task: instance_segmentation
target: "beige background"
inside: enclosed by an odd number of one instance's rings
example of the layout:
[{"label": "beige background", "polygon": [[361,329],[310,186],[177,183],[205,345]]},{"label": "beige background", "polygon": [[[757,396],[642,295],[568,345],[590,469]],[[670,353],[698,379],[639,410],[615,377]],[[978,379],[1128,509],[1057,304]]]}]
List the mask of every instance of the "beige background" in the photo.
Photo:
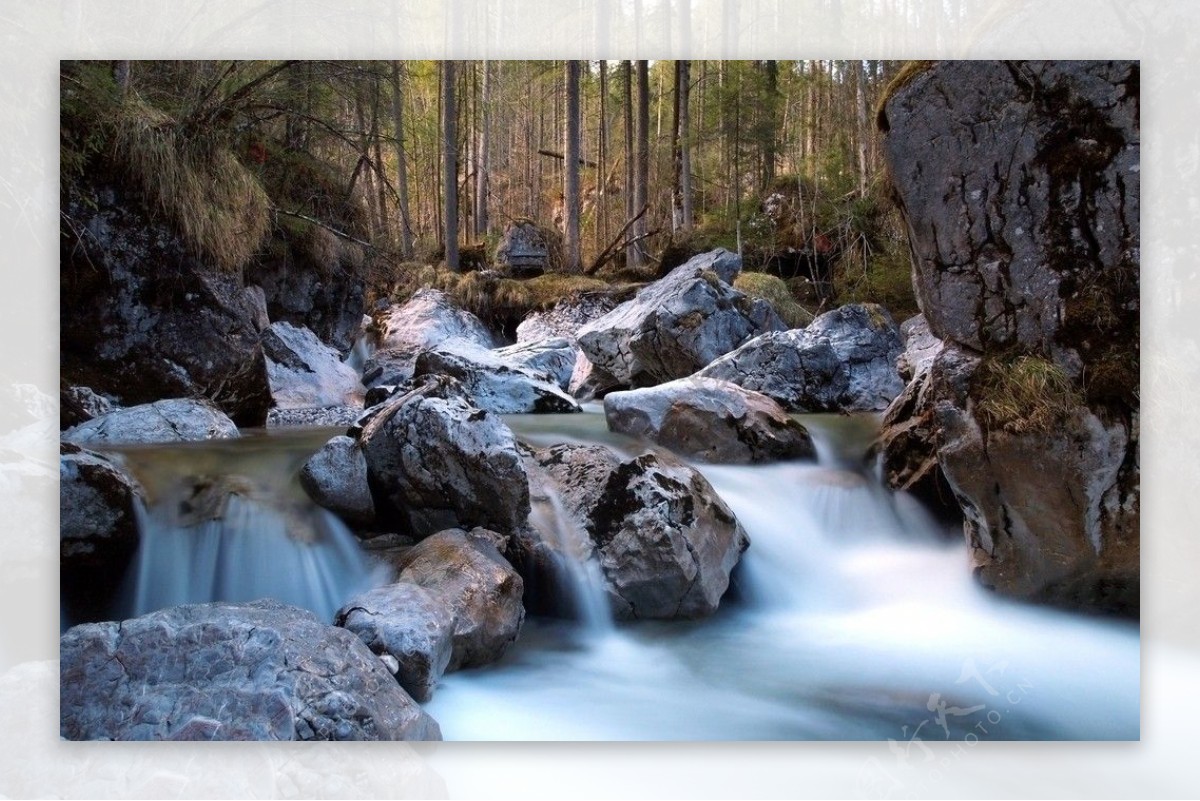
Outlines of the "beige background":
[{"label": "beige background", "polygon": [[1199,712],[1200,628],[1196,621],[1200,471],[1191,403],[1200,383],[1196,276],[1200,225],[1200,84],[1196,80],[1200,2],[1085,0],[978,2],[974,0],[718,0],[591,0],[508,0],[486,4],[467,0],[212,0],[42,0],[0,3],[0,259],[0,413],[38,402],[33,386],[55,399],[58,367],[57,63],[60,58],[428,58],[666,58],[888,58],[1117,57],[1143,60],[1143,332],[1144,484],[1143,743],[1097,744],[990,743],[957,753],[948,747],[921,783],[881,789],[865,780],[875,764],[891,759],[886,744],[444,744],[423,746],[117,745],[60,743],[57,739],[57,556],[56,409],[43,404],[44,422],[0,433],[0,795],[12,797],[516,797],[769,797],[1170,796],[1200,791],[1192,762]]}]

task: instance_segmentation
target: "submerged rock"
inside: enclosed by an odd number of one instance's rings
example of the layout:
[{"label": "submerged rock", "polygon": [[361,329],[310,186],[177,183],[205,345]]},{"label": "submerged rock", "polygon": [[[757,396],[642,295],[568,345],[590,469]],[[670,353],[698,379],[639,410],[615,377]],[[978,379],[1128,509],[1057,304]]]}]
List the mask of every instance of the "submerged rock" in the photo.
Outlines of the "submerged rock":
[{"label": "submerged rock", "polygon": [[439,678],[445,671],[451,658],[456,619],[455,612],[449,604],[431,591],[412,583],[400,582],[371,590],[356,597],[338,611],[334,623],[356,634],[374,654],[392,656],[396,661],[395,675],[398,682],[416,701],[423,702],[430,700]]},{"label": "submerged rock", "polygon": [[92,446],[181,442],[237,437],[239,433],[237,427],[230,418],[209,402],[186,399],[170,399],[116,410],[99,416],[63,432],[62,439],[79,445]]},{"label": "submerged rock", "polygon": [[697,471],[670,458],[650,453],[627,459],[605,446],[560,445],[535,451],[535,458],[557,489],[564,510],[590,538],[606,582],[610,604],[615,615],[622,618],[697,618],[713,613],[729,585],[730,574],[750,540],[725,503]]},{"label": "submerged rock", "polygon": [[742,267],[739,257],[726,251],[718,250],[693,258],[606,315],[585,325],[577,333],[579,345],[591,363],[626,386],[647,386],[689,375],[755,336],[786,327],[766,301],[749,297],[729,285]]},{"label": "submerged rock", "polygon": [[522,579],[495,547],[499,534],[480,529],[468,533],[460,529],[450,529],[435,534],[418,543],[402,557],[400,580],[424,587],[454,612],[453,646],[447,670],[486,665],[499,659],[518,636],[525,614],[522,600],[524,587]]},{"label": "submerged rock", "polygon": [[653,441],[684,457],[719,463],[744,463],[815,457],[811,438],[804,426],[789,417],[779,404],[767,396],[719,379],[690,377],[643,389],[610,393],[603,400],[609,430]]},{"label": "submerged rock", "polygon": [[370,491],[366,459],[357,441],[345,435],[332,438],[306,462],[300,473],[300,483],[311,498],[319,505],[333,512],[349,523],[357,525],[370,525],[375,519],[374,501]]},{"label": "submerged rock", "polygon": [[74,740],[440,740],[439,725],[412,700],[359,638],[344,629],[322,624],[310,613],[271,600],[240,604],[218,603],[172,607],[127,621],[85,624],[68,630],[60,639],[60,736]]},{"label": "submerged rock", "polygon": [[497,414],[554,413],[576,412],[580,410],[578,405],[570,396],[566,395],[550,376],[511,362],[490,351],[459,341],[453,341],[424,352],[417,357],[413,373],[415,379],[425,375],[447,375],[458,380],[476,407]]},{"label": "submerged rock", "polygon": [[474,406],[459,382],[445,376],[426,376],[369,411],[359,435],[378,512],[383,507],[402,518],[411,532],[421,537],[449,527],[484,526],[507,533],[524,524],[529,512],[528,482],[513,433],[498,416]]},{"label": "submerged rock", "polygon": [[884,409],[905,386],[896,368],[896,361],[903,349],[899,330],[886,310],[876,304],[851,304],[820,315],[805,329],[768,333],[751,340],[736,350],[716,360],[698,372],[699,376],[726,380],[769,396],[790,410],[808,412],[841,411],[874,411]]},{"label": "submerged rock", "polygon": [[314,333],[305,328],[299,328],[285,322],[276,322],[262,332],[262,345],[266,358],[272,396],[276,406],[282,408],[307,408],[354,404],[361,398],[362,390],[356,371],[341,361],[339,353],[321,342]]}]

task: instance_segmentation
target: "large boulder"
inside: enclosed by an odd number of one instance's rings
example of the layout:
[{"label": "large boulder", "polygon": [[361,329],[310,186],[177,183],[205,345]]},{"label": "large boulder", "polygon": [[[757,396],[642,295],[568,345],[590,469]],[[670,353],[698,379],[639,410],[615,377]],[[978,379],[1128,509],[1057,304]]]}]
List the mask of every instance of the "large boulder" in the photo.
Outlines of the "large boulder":
[{"label": "large boulder", "polygon": [[548,376],[564,391],[568,389],[575,366],[578,352],[572,339],[561,337],[552,337],[536,341],[518,342],[512,345],[494,349],[492,352],[506,362]]},{"label": "large boulder", "polygon": [[333,512],[347,522],[356,525],[370,525],[375,519],[374,502],[369,485],[366,459],[357,441],[348,436],[342,435],[331,439],[304,464],[299,477],[302,487],[317,504]]},{"label": "large boulder", "polygon": [[337,612],[334,623],[356,634],[374,654],[394,658],[396,679],[409,695],[421,703],[430,700],[437,683],[450,662],[457,615],[449,604],[429,590],[412,583],[398,582],[382,587],[376,588],[354,598]]},{"label": "large boulder", "polygon": [[610,393],[603,400],[609,430],[652,441],[664,446],[681,456],[715,463],[744,463],[815,457],[811,438],[805,428],[793,419],[771,398],[721,379],[690,377],[648,388]]},{"label": "large boulder", "polygon": [[507,224],[493,257],[497,268],[514,277],[523,278],[540,276],[552,268],[552,244],[543,230],[535,223],[529,220],[516,220]]},{"label": "large boulder", "polygon": [[477,528],[469,533],[460,529],[450,529],[438,533],[418,543],[402,557],[400,580],[424,587],[452,610],[455,618],[452,642],[452,651],[447,670],[487,665],[499,659],[518,636],[525,614],[522,602],[524,586],[521,578],[494,545],[500,539],[496,533]]},{"label": "large boulder", "polygon": [[884,409],[903,389],[904,383],[897,371],[896,361],[903,351],[900,331],[886,310],[876,304],[850,304],[820,315],[807,328],[763,334],[697,372],[699,376],[722,379],[767,395],[790,410],[809,412],[842,411],[876,411]]},{"label": "large boulder", "polygon": [[271,390],[275,405],[281,408],[305,408],[350,405],[361,399],[362,390],[358,376],[350,366],[342,362],[339,353],[320,341],[312,331],[283,322],[276,322],[262,332],[262,345],[266,359]]},{"label": "large boulder", "polygon": [[131,405],[172,397],[206,397],[242,425],[261,425],[271,403],[267,372],[258,336],[266,318],[262,292],[248,287],[241,273],[224,270],[196,256],[168,226],[131,199],[111,188],[96,188],[86,193],[73,189],[64,207],[61,251],[60,307],[70,311],[60,318],[62,376]]},{"label": "large boulder", "polygon": [[476,407],[497,414],[550,413],[576,412],[580,410],[575,400],[566,394],[551,376],[506,360],[493,351],[484,349],[457,339],[424,352],[415,359],[413,378],[429,375],[443,375],[452,377],[459,381]]},{"label": "large boulder", "polygon": [[498,416],[476,407],[458,382],[446,376],[426,376],[371,410],[363,421],[359,437],[377,510],[398,514],[410,532],[421,537],[446,528],[483,526],[507,533],[524,524],[529,514],[528,482],[513,433]]},{"label": "large boulder", "polygon": [[582,327],[612,311],[627,292],[575,292],[559,301],[550,310],[533,312],[520,323],[516,330],[518,346],[524,343],[537,343],[566,339],[574,350],[574,359],[564,387],[574,397],[586,399],[600,397],[608,391],[622,386],[619,381],[594,365],[578,346],[577,334]]},{"label": "large boulder", "polygon": [[697,471],[665,455],[646,453],[629,459],[604,446],[560,445],[535,451],[534,457],[556,488],[563,510],[588,537],[601,567],[614,616],[627,619],[700,617],[713,613],[729,585],[730,574],[750,540],[725,503]]},{"label": "large boulder", "polygon": [[104,456],[65,442],[60,447],[60,576],[63,601],[70,619],[77,622],[104,619],[139,541],[138,521],[144,507],[142,488],[114,463]]},{"label": "large boulder", "polygon": [[472,314],[457,307],[445,293],[435,289],[420,289],[403,305],[392,305],[376,316],[377,349],[365,365],[362,380],[368,386],[400,383],[412,377],[416,359],[422,352],[455,340],[461,340],[485,349],[492,348],[496,343],[484,324]]},{"label": "large boulder", "polygon": [[965,531],[983,582],[1009,594],[1090,609],[1137,615],[1140,471],[1137,456],[1139,423],[1140,73],[1137,62],[938,62],[895,91],[881,110],[885,150],[914,253],[914,288],[932,334],[946,342],[929,373],[940,466],[966,517]]},{"label": "large boulder", "polygon": [[650,285],[606,315],[583,326],[576,335],[580,346],[592,364],[628,387],[648,386],[689,375],[760,334],[787,328],[765,300],[748,297],[730,285],[741,268],[741,259],[726,250],[718,250],[697,256]]},{"label": "large boulder", "polygon": [[231,419],[210,403],[186,399],[171,399],[119,409],[96,417],[69,429],[62,434],[63,440],[90,447],[112,445],[165,443],[239,437],[238,429]]},{"label": "large boulder", "polygon": [[440,740],[439,726],[408,696],[375,655],[352,632],[320,623],[312,614],[271,600],[241,604],[219,603],[173,607],[131,620],[80,625],[65,632],[60,643],[60,735],[72,740]]}]

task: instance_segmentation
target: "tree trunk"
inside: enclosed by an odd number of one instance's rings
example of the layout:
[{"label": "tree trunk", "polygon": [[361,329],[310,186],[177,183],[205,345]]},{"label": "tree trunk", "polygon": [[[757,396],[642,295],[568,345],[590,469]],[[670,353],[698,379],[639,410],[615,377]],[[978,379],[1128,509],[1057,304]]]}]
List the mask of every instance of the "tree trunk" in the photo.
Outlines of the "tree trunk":
[{"label": "tree trunk", "polygon": [[378,218],[380,235],[390,250],[393,240],[391,230],[390,217],[388,213],[387,191],[388,187],[383,162],[380,128],[381,97],[380,86],[380,75],[373,70],[370,76],[372,87],[372,114],[370,136],[372,146],[375,183],[378,201]]},{"label": "tree trunk", "polygon": [[685,232],[690,231],[693,225],[691,158],[691,132],[689,106],[690,96],[690,61],[679,61],[677,68],[677,144],[679,161],[677,171],[679,202],[679,228]]},{"label": "tree trunk", "polygon": [[443,163],[444,221],[445,261],[447,268],[454,272],[459,272],[458,234],[457,171],[457,113],[455,89],[455,61],[448,60],[443,63],[441,92],[442,100]]},{"label": "tree trunk", "polygon": [[580,63],[576,60],[567,60],[566,65],[566,121],[564,135],[564,180],[565,226],[565,268],[568,273],[579,273],[582,269],[580,253],[580,161],[581,141],[580,118]]},{"label": "tree trunk", "polygon": [[597,131],[597,162],[595,232],[595,248],[598,253],[608,236],[607,205],[606,201],[607,185],[607,61],[599,60],[599,107]]},{"label": "tree trunk", "polygon": [[[648,202],[649,178],[649,91],[648,61],[640,60],[636,62],[637,94],[636,121],[636,157],[634,181],[634,206],[639,209]],[[645,239],[639,239],[636,245],[633,266],[642,266],[646,261]],[[644,236],[648,230],[646,218],[642,217],[635,226],[634,237]]]},{"label": "tree trunk", "polygon": [[490,63],[486,60],[482,62],[482,80],[478,141],[476,147],[477,160],[476,164],[475,213],[475,234],[479,239],[487,235],[489,226],[488,213],[489,172],[491,124],[490,106],[491,98]]},{"label": "tree trunk", "polygon": [[869,167],[868,160],[868,150],[870,134],[868,123],[869,116],[867,106],[865,78],[862,60],[854,60],[854,68],[857,96],[857,125],[859,188],[860,195],[865,196],[867,187]]},{"label": "tree trunk", "polygon": [[776,154],[778,134],[778,110],[779,100],[778,77],[778,63],[774,60],[767,60],[765,64],[766,82],[766,95],[764,112],[766,116],[765,133],[762,140],[762,156],[763,162],[762,183],[764,189],[774,182],[776,171]]},{"label": "tree trunk", "polygon": [[401,61],[391,61],[392,104],[394,137],[397,165],[397,183],[398,203],[401,226],[400,238],[401,254],[405,260],[411,260],[413,256],[413,234],[410,216],[406,157],[404,141],[402,84],[400,75]]},{"label": "tree trunk", "polygon": [[[624,192],[626,221],[632,219],[638,208],[635,204],[636,184],[635,170],[632,77],[632,62],[628,60],[622,62],[622,87],[624,115],[624,149],[625,171]],[[633,265],[636,261],[636,246],[628,245],[625,252],[626,265]]]}]

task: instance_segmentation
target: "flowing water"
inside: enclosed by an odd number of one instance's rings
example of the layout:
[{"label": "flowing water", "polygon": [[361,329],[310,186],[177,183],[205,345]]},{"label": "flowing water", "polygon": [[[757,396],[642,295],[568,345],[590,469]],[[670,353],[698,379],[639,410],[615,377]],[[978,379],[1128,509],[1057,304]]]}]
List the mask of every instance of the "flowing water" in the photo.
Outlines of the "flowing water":
[{"label": "flowing water", "polygon": [[[428,707],[448,739],[517,740],[890,739],[897,758],[919,763],[928,756],[927,741],[990,739],[1137,739],[1139,732],[1139,634],[1136,626],[1008,602],[976,586],[960,536],[949,538],[913,499],[885,492],[861,460],[874,429],[869,418],[802,417],[815,436],[819,461],[753,466],[699,466],[737,515],[752,540],[735,575],[734,595],[712,619],[693,622],[642,622],[599,628],[557,621],[530,620],[509,654],[497,666],[447,675]],[[517,436],[538,445],[567,441],[629,447],[632,443],[606,431],[602,414],[511,418]]]},{"label": "flowing water", "polygon": [[[1139,734],[1139,633],[1135,625],[1011,603],[979,588],[972,580],[960,534],[948,536],[913,500],[885,492],[862,458],[874,430],[872,419],[807,416],[820,455],[817,461],[751,466],[698,466],[745,526],[751,541],[718,614],[695,622],[612,623],[589,542],[565,517],[554,493],[534,504],[533,525],[574,559],[565,570],[580,621],[528,618],[520,638],[497,665],[446,675],[428,706],[447,739],[518,740],[889,739],[897,760],[919,763],[930,757],[926,742],[989,739],[1136,739]],[[343,525],[305,499],[294,478],[302,462],[331,434],[328,430],[177,446],[124,449],[123,457],[152,496],[125,613],[214,598],[242,600],[270,595],[314,610],[325,620],[359,589],[387,579],[369,565]],[[581,414],[509,417],[517,436],[532,444],[598,443],[629,450],[637,444],[607,431],[597,403]]]}]

